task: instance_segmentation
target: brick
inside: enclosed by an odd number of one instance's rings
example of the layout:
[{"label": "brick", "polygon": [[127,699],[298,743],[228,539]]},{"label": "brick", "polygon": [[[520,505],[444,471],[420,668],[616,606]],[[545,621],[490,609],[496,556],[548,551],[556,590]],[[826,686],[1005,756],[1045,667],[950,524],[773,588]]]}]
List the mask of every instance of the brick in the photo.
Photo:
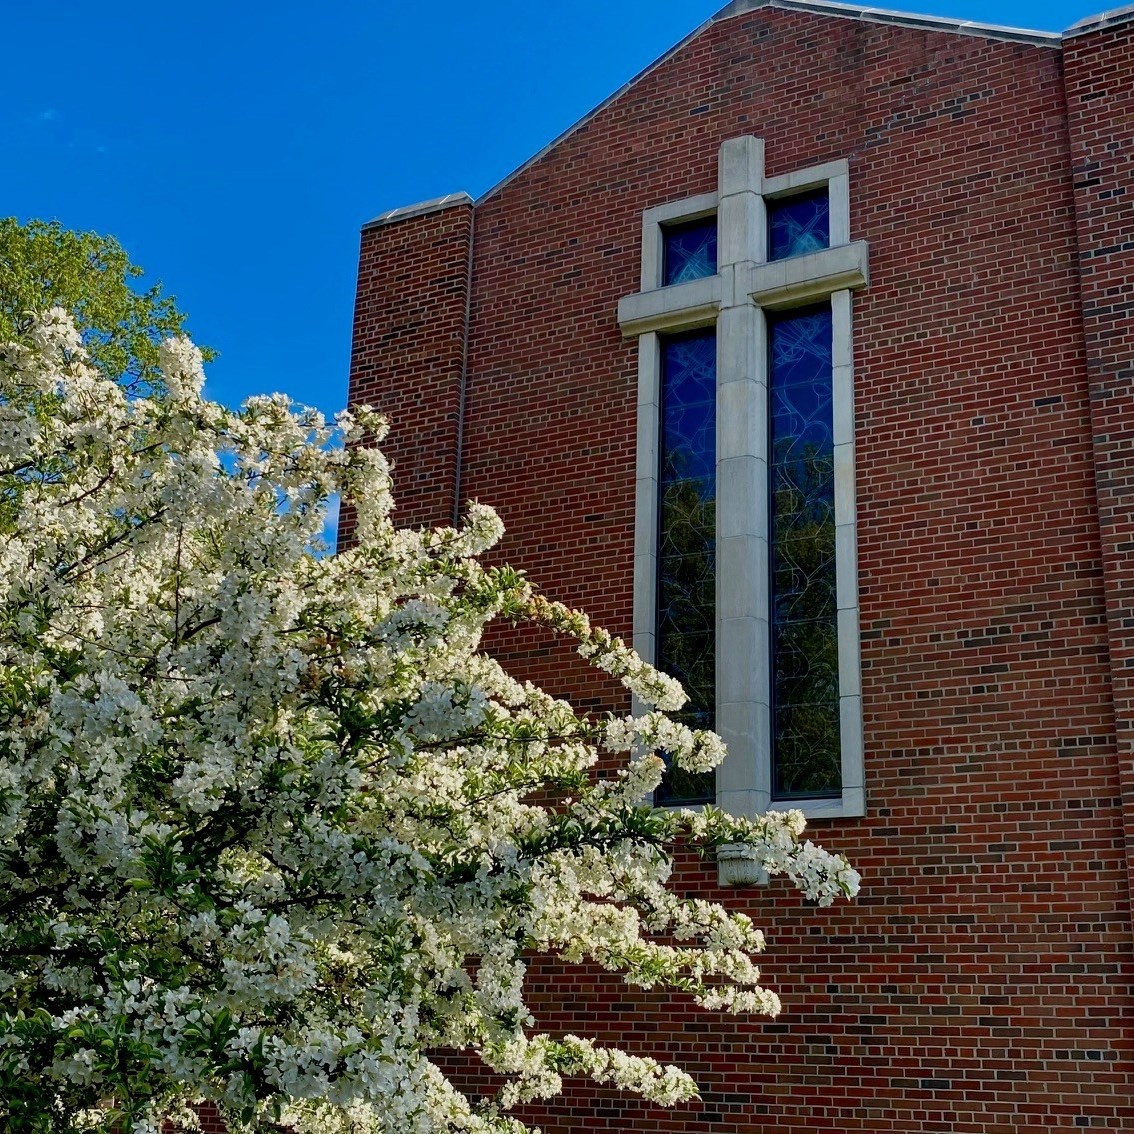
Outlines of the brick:
[{"label": "brick", "polygon": [[[1107,23],[1052,46],[766,7],[712,24],[478,203],[364,234],[350,397],[390,408],[404,522],[446,522],[460,469],[460,495],[495,505],[509,529],[498,557],[525,569],[550,593],[626,637],[631,630],[636,348],[618,333],[617,300],[637,290],[642,209],[715,189],[719,143],[745,133],[764,138],[769,176],[843,158],[850,162],[852,238],[870,242],[871,287],[854,297],[858,531],[868,814],[813,823],[817,840],[850,856],[866,879],[858,902],[818,912],[781,886],[724,892],[711,864],[682,859],[675,885],[747,911],[769,931],[768,979],[786,1005],[775,1023],[698,1012],[686,998],[628,988],[596,968],[532,959],[532,1004],[548,1030],[581,1032],[688,1067],[702,1086],[702,1101],[670,1112],[572,1082],[561,1100],[523,1113],[546,1130],[850,1134],[1134,1129],[1130,849],[1134,844],[1134,512],[1132,502],[1134,175],[1134,23]],[[622,690],[540,633],[495,630],[487,643],[511,670],[596,713],[628,708]],[[444,1065],[474,1095],[485,1088],[475,1069],[451,1058]],[[456,448],[462,366],[465,376],[463,438]]]}]

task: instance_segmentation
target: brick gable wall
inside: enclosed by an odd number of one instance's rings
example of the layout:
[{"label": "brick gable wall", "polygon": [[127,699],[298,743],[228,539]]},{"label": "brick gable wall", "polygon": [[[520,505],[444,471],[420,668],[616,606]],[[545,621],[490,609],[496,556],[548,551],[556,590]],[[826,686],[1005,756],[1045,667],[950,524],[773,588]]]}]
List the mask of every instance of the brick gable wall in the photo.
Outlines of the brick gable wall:
[{"label": "brick gable wall", "polygon": [[1120,779],[1124,802],[1127,867],[1134,880],[1134,518],[1134,168],[1134,23],[1105,28],[1069,39],[1066,50],[1066,82],[1087,366],[1090,386],[1098,512],[1103,554],[1108,640],[1116,718]]},{"label": "brick gable wall", "polygon": [[[1075,109],[1073,47],[1092,69],[1089,41],[1070,41],[1066,98],[1059,50],[765,8],[712,26],[476,207],[462,494],[496,505],[509,529],[499,556],[527,569],[552,597],[580,605],[615,632],[630,635],[637,351],[615,324],[616,300],[638,288],[641,209],[714,189],[719,142],[746,132],[765,138],[769,175],[844,157],[850,161],[853,237],[871,242],[871,288],[855,297],[859,536],[868,809],[865,819],[815,822],[816,840],[846,853],[866,876],[860,900],[825,912],[807,908],[781,886],[720,893],[712,864],[682,863],[677,888],[726,899],[770,931],[766,970],[786,1009],[774,1024],[697,1012],[683,998],[636,992],[593,970],[533,962],[534,1003],[548,1028],[592,1034],[688,1067],[703,1085],[703,1102],[669,1112],[572,1084],[566,1099],[531,1115],[546,1131],[925,1132],[965,1134],[1134,1129],[1129,888],[1110,666],[1126,639],[1126,425],[1100,436],[1099,417],[1129,393],[1129,329],[1113,296],[1127,261],[1095,259],[1080,308],[1082,247],[1121,219],[1122,197],[1074,202],[1071,162],[1108,163],[1114,190],[1128,156]],[[407,394],[393,425],[399,468],[423,471],[413,508],[452,481],[439,449],[423,443],[415,405],[435,373],[450,407],[453,313],[444,306],[435,371],[416,361],[403,382],[404,356],[380,338],[392,314],[376,300],[359,314],[357,356]],[[490,644],[513,670],[595,711],[627,708],[622,693],[549,640],[500,632]],[[382,301],[425,312],[437,285],[419,266],[435,245],[399,245],[412,279]],[[1094,461],[1099,460],[1105,519],[1101,544]],[[1116,103],[1095,101],[1100,122]]]},{"label": "brick gable wall", "polygon": [[[396,425],[382,449],[392,462],[397,521],[406,527],[451,523],[456,486],[454,473],[458,447],[473,209],[470,203],[457,205],[368,227],[362,232],[350,376],[350,404],[368,404],[382,411]],[[351,518],[347,508],[342,523],[344,538],[349,538]]]}]

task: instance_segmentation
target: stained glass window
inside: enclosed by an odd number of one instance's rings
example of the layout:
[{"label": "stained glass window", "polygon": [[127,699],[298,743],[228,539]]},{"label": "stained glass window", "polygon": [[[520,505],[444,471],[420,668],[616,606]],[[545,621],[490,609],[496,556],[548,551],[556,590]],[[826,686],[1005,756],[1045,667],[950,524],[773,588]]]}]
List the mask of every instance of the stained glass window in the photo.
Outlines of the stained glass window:
[{"label": "stained glass window", "polygon": [[714,275],[717,271],[717,219],[713,216],[663,229],[664,255],[663,284],[669,285]]},{"label": "stained glass window", "polygon": [[[690,699],[677,718],[694,729],[714,727],[715,689],[715,654],[716,346],[715,328],[663,339],[659,493],[657,613],[657,665],[680,680]],[[671,769],[656,796],[658,803],[686,803],[710,801],[714,798],[714,776]]]},{"label": "stained glass window", "polygon": [[839,711],[832,404],[832,319],[830,306],[778,316],[770,321],[772,589],[773,799],[836,796],[840,793]]},{"label": "stained glass window", "polygon": [[829,247],[829,197],[827,187],[804,194],[783,198],[768,199],[766,203],[768,222],[768,260],[778,260]]}]

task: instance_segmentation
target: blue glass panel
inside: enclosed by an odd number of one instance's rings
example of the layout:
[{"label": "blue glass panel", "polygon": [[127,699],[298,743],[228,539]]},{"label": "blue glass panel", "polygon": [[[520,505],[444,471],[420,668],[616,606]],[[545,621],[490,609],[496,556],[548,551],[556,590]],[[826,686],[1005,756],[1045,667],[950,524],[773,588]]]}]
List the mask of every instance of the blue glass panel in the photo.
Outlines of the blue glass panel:
[{"label": "blue glass panel", "polygon": [[717,271],[717,222],[715,216],[685,224],[663,228],[664,256],[663,284],[669,285],[714,275]]},{"label": "blue glass panel", "polygon": [[823,189],[793,197],[768,199],[766,203],[769,234],[768,260],[777,260],[829,247],[829,197],[827,189]]},{"label": "blue glass panel", "polygon": [[[663,340],[659,493],[659,526],[657,606],[657,665],[682,681],[690,700],[675,717],[694,728],[713,728],[715,700],[715,447],[716,349],[714,328]],[[671,768],[656,796],[658,803],[685,803],[711,801],[715,795],[713,774],[694,774]]]},{"label": "blue glass panel", "polygon": [[773,523],[772,578],[773,794],[775,798],[819,797],[839,794],[840,768],[834,505],[834,452],[832,426],[832,324],[830,307],[777,317],[770,322],[771,482]]}]

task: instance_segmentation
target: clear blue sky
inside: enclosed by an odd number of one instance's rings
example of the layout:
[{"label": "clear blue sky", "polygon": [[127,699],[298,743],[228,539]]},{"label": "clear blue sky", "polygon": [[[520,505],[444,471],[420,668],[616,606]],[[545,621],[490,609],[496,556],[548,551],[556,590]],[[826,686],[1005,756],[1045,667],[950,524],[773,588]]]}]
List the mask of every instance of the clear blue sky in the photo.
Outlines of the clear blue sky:
[{"label": "clear blue sky", "polygon": [[[3,214],[58,219],[67,227],[112,233],[147,272],[177,295],[195,337],[222,352],[210,370],[209,393],[232,404],[253,393],[279,390],[331,412],[344,404],[359,225],[381,211],[458,190],[481,194],[723,5],[724,0],[565,0],[555,3],[352,0],[197,0],[175,5],[125,0],[55,0],[48,36],[40,4],[8,4],[0,122]],[[902,10],[1057,31],[1101,9],[1087,0],[928,0]]]}]

